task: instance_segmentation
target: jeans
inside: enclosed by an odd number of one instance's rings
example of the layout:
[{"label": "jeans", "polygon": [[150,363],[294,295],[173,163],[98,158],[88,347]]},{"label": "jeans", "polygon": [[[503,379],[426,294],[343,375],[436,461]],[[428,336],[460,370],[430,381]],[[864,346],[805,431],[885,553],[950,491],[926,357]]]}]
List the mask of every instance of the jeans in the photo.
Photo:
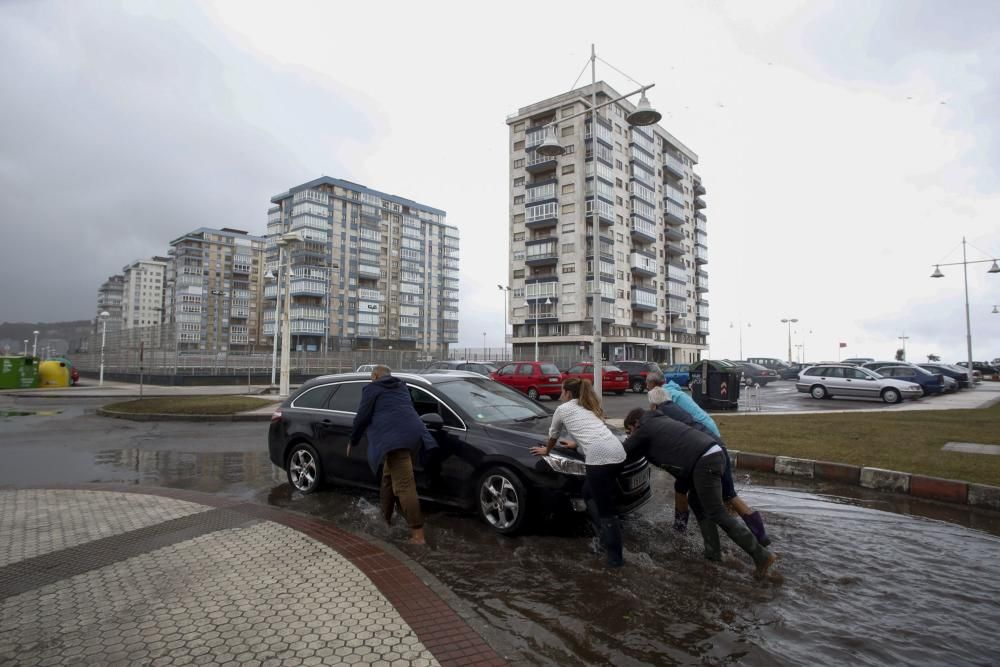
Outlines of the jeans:
[{"label": "jeans", "polygon": [[728,457],[722,452],[701,457],[695,466],[692,475],[692,492],[689,499],[692,508],[699,523],[705,546],[705,557],[710,560],[719,560],[722,555],[717,528],[721,527],[732,540],[749,555],[757,566],[764,564],[770,556],[770,552],[760,545],[744,523],[728,514],[724,506],[722,480]]},{"label": "jeans", "polygon": [[[722,477],[722,497],[725,502],[737,497],[732,472],[731,462],[725,447],[718,443],[722,448],[725,455],[725,466]],[[686,495],[691,490],[691,478],[677,479],[674,486],[675,492]]]},{"label": "jeans", "polygon": [[391,517],[393,506],[397,499],[401,510],[411,530],[423,528],[423,519],[414,477],[411,454],[410,449],[399,449],[388,452],[384,460],[380,488],[380,504],[383,515],[387,520]]},{"label": "jeans", "polygon": [[583,489],[583,495],[599,536],[607,551],[607,564],[612,567],[620,567],[623,563],[623,550],[621,530],[615,507],[616,491],[616,480],[622,469],[623,463],[602,465],[586,465],[586,479]]}]

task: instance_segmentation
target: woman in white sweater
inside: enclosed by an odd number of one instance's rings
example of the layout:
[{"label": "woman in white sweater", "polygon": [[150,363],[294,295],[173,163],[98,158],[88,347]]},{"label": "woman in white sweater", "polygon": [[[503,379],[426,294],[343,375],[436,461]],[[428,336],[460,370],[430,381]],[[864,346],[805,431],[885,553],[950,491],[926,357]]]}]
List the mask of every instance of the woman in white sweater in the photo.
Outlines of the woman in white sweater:
[{"label": "woman in white sweater", "polygon": [[607,552],[607,563],[609,567],[621,567],[623,563],[621,530],[615,507],[616,479],[626,458],[626,454],[621,442],[607,427],[599,401],[589,381],[572,378],[564,381],[560,399],[562,403],[553,414],[547,444],[531,449],[536,456],[547,456],[558,441],[561,432],[566,431],[574,446],[583,454],[586,466],[586,481],[584,487],[584,497]]}]

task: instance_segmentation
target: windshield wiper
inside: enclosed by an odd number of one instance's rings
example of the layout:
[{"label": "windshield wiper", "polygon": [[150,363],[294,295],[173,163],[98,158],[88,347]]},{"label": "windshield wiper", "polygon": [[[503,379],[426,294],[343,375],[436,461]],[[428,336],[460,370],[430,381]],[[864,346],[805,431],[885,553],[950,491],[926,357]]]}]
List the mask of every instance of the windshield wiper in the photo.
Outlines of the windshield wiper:
[{"label": "windshield wiper", "polygon": [[543,419],[548,417],[548,415],[533,415],[528,417],[518,418],[513,421],[518,422],[525,422],[538,419]]}]

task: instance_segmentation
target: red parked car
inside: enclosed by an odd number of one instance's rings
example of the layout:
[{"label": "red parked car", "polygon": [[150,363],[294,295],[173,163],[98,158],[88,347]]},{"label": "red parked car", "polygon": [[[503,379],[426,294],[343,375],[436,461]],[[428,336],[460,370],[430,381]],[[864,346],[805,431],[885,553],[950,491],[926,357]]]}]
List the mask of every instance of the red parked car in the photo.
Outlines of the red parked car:
[{"label": "red parked car", "polygon": [[[629,387],[629,375],[615,364],[602,364],[602,392],[612,392],[622,396]],[[581,362],[576,364],[563,374],[563,379],[574,378],[586,379],[593,382],[593,362]]]},{"label": "red parked car", "polygon": [[562,377],[557,366],[551,363],[528,361],[510,363],[490,374],[491,379],[506,385],[523,393],[533,400],[537,400],[541,396],[548,396],[555,400],[562,394]]}]

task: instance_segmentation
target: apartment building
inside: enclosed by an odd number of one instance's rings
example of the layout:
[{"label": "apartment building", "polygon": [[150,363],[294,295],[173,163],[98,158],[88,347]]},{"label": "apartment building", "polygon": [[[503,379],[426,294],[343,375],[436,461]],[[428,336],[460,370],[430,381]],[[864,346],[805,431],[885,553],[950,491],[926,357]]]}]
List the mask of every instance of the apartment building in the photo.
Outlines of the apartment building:
[{"label": "apartment building", "polygon": [[163,320],[164,293],[168,259],[164,257],[154,257],[150,259],[139,259],[123,267],[122,329],[141,328],[160,324]]},{"label": "apartment building", "polygon": [[169,324],[173,326],[179,351],[248,352],[255,346],[263,344],[260,328],[264,262],[264,238],[233,228],[212,229],[201,227],[170,241],[166,306]]},{"label": "apartment building", "polygon": [[[593,327],[593,296],[599,291],[603,358],[610,360],[635,359],[684,362],[695,361],[707,346],[708,327],[707,221],[702,180],[693,170],[698,155],[659,125],[631,128],[624,118],[635,106],[623,100],[599,109],[596,132],[591,126],[591,114],[559,122],[591,106],[591,85],[524,107],[508,119],[510,160],[510,308],[515,354],[532,355],[537,335],[541,357],[551,359],[591,358]],[[555,158],[536,154],[535,149],[543,140],[545,126],[554,122],[564,154]],[[620,94],[603,82],[596,83],[598,106]],[[598,228],[598,248],[592,245],[594,223]],[[598,288],[594,289],[595,268]]]},{"label": "apartment building", "polygon": [[[104,330],[109,333],[116,333],[122,329],[123,317],[123,303],[125,286],[123,275],[119,274],[109,277],[100,287],[98,291],[96,312],[94,319],[95,326],[94,333],[99,335]],[[105,311],[110,315],[104,325],[99,315]]]},{"label": "apartment building", "polygon": [[[275,271],[285,252],[290,266],[290,331],[293,350],[308,351],[364,348],[418,350],[441,357],[458,337],[459,230],[445,222],[445,211],[340,179],[321,177],[270,198],[265,252],[267,271]],[[271,282],[264,288],[264,336],[274,336],[277,286]],[[305,242],[288,244],[282,252],[278,239],[288,232],[297,232]],[[286,295],[282,286],[282,310]]]}]

